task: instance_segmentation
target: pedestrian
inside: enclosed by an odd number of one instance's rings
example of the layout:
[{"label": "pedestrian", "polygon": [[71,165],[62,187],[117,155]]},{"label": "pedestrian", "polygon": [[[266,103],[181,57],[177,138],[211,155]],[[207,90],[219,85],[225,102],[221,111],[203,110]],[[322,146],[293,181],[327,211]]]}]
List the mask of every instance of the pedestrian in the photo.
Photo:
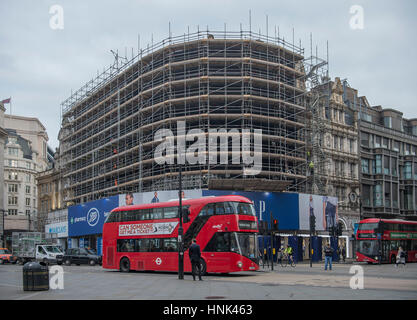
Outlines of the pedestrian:
[{"label": "pedestrian", "polygon": [[191,241],[193,242],[189,249],[189,255],[192,267],[192,272],[193,280],[195,281],[196,272],[196,268],[198,271],[198,276],[200,281],[202,281],[201,272],[201,264],[200,262],[201,258],[201,254],[200,247],[196,242],[196,238]]},{"label": "pedestrian", "polygon": [[346,249],[343,245],[341,250],[343,262],[345,262],[346,256]]},{"label": "pedestrian", "polygon": [[396,267],[398,267],[398,264],[401,263],[405,266],[406,258],[406,252],[402,249],[401,245],[398,249],[397,255],[396,258]]},{"label": "pedestrian", "polygon": [[328,242],[324,249],[325,255],[325,270],[327,270],[327,266],[329,265],[329,269],[332,270],[332,263],[333,247],[332,249],[330,245]]}]

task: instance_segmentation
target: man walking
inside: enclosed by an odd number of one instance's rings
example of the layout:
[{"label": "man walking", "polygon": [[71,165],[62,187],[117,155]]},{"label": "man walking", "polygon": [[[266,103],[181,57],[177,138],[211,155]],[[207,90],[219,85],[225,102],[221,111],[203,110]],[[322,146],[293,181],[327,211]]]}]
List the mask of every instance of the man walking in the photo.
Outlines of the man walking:
[{"label": "man walking", "polygon": [[328,242],[324,249],[325,255],[325,270],[327,270],[327,267],[329,263],[329,269],[332,270],[332,263],[333,247],[332,249],[330,245]]},{"label": "man walking", "polygon": [[200,246],[196,243],[196,238],[191,241],[193,242],[189,249],[189,255],[192,267],[192,271],[193,279],[195,282],[196,269],[197,267],[199,280],[202,281],[201,272],[201,266],[200,262],[201,256]]}]

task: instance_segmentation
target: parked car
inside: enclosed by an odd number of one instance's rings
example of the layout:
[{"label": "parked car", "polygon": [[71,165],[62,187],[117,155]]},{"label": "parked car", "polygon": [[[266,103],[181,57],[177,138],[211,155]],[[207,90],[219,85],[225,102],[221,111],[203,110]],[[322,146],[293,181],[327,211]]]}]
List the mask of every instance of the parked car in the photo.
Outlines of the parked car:
[{"label": "parked car", "polygon": [[7,248],[0,248],[0,264],[6,263],[11,263],[15,264],[17,261],[17,257],[12,254]]},{"label": "parked car", "polygon": [[69,265],[74,264],[78,265],[85,264],[93,265],[97,264],[101,265],[102,263],[102,257],[96,254],[93,250],[84,248],[71,248],[73,249],[68,249],[65,255],[64,254],[61,261],[57,261],[59,264],[62,263],[69,266]]}]

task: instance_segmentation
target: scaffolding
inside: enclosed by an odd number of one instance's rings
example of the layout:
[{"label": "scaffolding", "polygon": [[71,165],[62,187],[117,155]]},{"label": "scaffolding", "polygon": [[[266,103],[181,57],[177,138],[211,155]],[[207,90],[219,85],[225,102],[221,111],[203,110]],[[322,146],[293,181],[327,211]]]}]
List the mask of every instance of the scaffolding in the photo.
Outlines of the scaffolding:
[{"label": "scaffolding", "polygon": [[[206,30],[169,38],[140,50],[136,56],[124,61],[115,53],[115,63],[74,93],[62,103],[62,128],[59,136],[64,182],[64,202],[80,203],[122,193],[178,189],[178,168],[174,165],[159,165],[155,160],[155,133],[160,129],[169,129],[175,133],[177,129],[177,121],[186,121],[186,132],[192,129],[200,129],[207,133],[211,129],[240,130],[262,129],[262,172],[256,176],[244,175],[243,164],[223,164],[187,164],[183,173],[183,189],[208,188],[210,180],[229,179],[241,179],[243,184],[250,179],[260,178],[272,181],[286,181],[286,191],[305,191],[307,175],[306,146],[306,62],[304,58],[304,49],[276,37],[271,37],[249,31],[231,32]],[[252,138],[251,151],[255,148]]]}]

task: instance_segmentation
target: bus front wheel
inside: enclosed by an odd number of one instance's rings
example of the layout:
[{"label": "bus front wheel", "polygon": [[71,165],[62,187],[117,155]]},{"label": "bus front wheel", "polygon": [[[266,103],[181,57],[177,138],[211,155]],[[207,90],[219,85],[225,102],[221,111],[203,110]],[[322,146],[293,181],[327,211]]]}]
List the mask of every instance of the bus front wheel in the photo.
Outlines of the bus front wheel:
[{"label": "bus front wheel", "polygon": [[121,259],[120,264],[120,271],[123,272],[129,272],[130,270],[130,262],[128,258],[125,257]]},{"label": "bus front wheel", "polygon": [[396,257],[397,256],[393,255],[391,257],[391,263],[394,264],[396,263]]}]

